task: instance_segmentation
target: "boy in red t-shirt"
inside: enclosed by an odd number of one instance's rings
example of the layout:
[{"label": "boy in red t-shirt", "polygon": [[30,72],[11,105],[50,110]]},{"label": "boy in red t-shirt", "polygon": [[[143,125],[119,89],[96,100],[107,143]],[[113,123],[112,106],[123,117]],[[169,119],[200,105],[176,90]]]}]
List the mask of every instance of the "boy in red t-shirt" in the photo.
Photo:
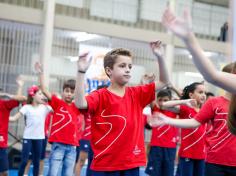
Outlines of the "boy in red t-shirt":
[{"label": "boy in red t-shirt", "polygon": [[46,88],[44,81],[44,76],[42,68],[40,64],[36,63],[35,67],[38,73],[39,73],[39,77],[41,88],[43,92],[49,100],[49,103],[52,108],[54,112],[51,120],[50,125],[48,140],[52,145],[49,160],[49,170],[48,175],[53,176],[57,176],[60,168],[62,168],[61,173],[64,176],[69,176],[73,175],[74,168],[76,157],[76,146],[78,146],[79,137],[77,132],[80,127],[78,125],[78,118],[81,118],[80,112],[73,102],[74,97],[75,81],[73,80],[68,80],[64,82],[63,86],[62,99],[59,99],[56,95],[52,95]]},{"label": "boy in red t-shirt", "polygon": [[[0,176],[7,176],[8,174],[7,172],[9,167],[8,164],[7,143],[8,145],[8,130],[9,118],[11,110],[18,106],[19,106],[19,102],[21,102],[26,101],[26,97],[21,95],[24,82],[20,79],[17,79],[18,88],[17,93],[17,95],[13,95],[6,93],[0,92]],[[3,97],[7,98],[9,99],[3,99]]]},{"label": "boy in red t-shirt", "polygon": [[[174,164],[176,153],[177,136],[178,134],[177,128],[169,125],[162,125],[164,126],[157,127],[153,127],[152,129],[152,133],[150,145],[151,146],[148,159],[148,163],[145,172],[146,173],[151,176],[163,176],[161,175],[169,176],[173,176],[174,174]],[[152,109],[152,113],[159,112],[160,112],[171,118],[176,118],[176,113],[166,110],[162,110],[159,108],[163,102],[170,101],[172,98],[171,91],[167,89],[157,92],[157,96],[156,100],[153,105]]]},{"label": "boy in red t-shirt", "polygon": [[110,79],[111,83],[109,87],[97,90],[85,97],[85,93],[82,85],[84,85],[84,76],[89,66],[89,62],[86,56],[78,60],[78,70],[76,88],[76,96],[75,101],[78,108],[87,109],[92,116],[91,127],[91,146],[94,153],[94,157],[90,168],[93,170],[93,176],[118,175],[130,175],[135,176],[139,175],[139,166],[146,166],[146,161],[144,143],[144,125],[142,112],[144,107],[155,99],[155,91],[161,89],[169,82],[163,59],[156,50],[161,43],[160,42],[156,42],[150,44],[159,63],[160,79],[161,82],[148,84],[134,87],[128,87],[126,86],[130,78],[132,63],[132,54],[128,50],[120,48],[114,49],[106,54],[104,58],[104,68],[107,75]]}]

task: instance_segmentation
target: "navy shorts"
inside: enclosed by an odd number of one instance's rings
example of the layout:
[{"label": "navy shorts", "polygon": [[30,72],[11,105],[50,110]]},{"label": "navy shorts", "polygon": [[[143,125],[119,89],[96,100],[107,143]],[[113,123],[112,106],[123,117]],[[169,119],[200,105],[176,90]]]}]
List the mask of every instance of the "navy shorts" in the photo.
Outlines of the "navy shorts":
[{"label": "navy shorts", "polygon": [[80,152],[80,146],[77,146],[76,149],[76,163],[77,163],[79,158]]},{"label": "navy shorts", "polygon": [[116,171],[104,171],[106,172],[100,171],[92,171],[92,176],[139,176],[139,167],[131,169],[128,170]]},{"label": "navy shorts", "polygon": [[81,140],[79,141],[80,145],[80,151],[83,151],[88,153],[89,151],[90,145],[90,141],[88,140]]},{"label": "navy shorts", "polygon": [[187,158],[180,157],[179,162],[179,166],[178,164],[179,169],[179,173],[177,173],[181,176],[186,176],[184,175],[193,176],[204,176],[205,168],[205,161],[203,160]]},{"label": "navy shorts", "polygon": [[206,163],[205,174],[205,176],[235,176],[236,174],[236,167],[232,166],[218,165],[219,164]]},{"label": "navy shorts", "polygon": [[146,173],[151,176],[163,176],[161,175],[168,176],[173,176],[174,174],[174,165],[176,153],[176,148],[170,148],[154,146],[151,146],[150,153],[149,151],[148,163],[145,172]]},{"label": "navy shorts", "polygon": [[9,167],[9,163],[8,158],[7,148],[0,148],[0,173],[3,172],[8,171]]},{"label": "navy shorts", "polygon": [[[43,140],[42,145],[42,149],[40,157],[40,160],[44,160],[45,158],[46,152],[47,142],[47,140],[48,142],[47,137]],[[32,160],[32,149],[31,152],[29,154],[29,160]]]},{"label": "navy shorts", "polygon": [[83,151],[88,153],[89,151],[90,145],[90,141],[88,140],[80,140],[79,142],[80,146],[76,147],[76,163],[78,161],[80,153],[80,151]]}]

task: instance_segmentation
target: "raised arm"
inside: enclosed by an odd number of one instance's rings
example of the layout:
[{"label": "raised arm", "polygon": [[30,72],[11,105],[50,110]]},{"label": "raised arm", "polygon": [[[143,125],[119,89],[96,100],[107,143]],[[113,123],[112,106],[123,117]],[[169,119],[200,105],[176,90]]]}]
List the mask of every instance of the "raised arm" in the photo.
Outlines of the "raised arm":
[{"label": "raised arm", "polygon": [[176,88],[176,87],[171,84],[170,83],[170,87],[169,85],[168,88],[174,91],[179,98],[181,97],[183,92],[181,92],[183,91]]},{"label": "raised arm", "polygon": [[165,115],[161,113],[156,113],[154,114],[153,114],[152,118],[149,118],[149,124],[153,127],[155,127],[163,125],[168,125],[175,126],[181,128],[196,128],[200,126],[202,124],[193,118],[191,119],[175,119],[168,117]]},{"label": "raised arm", "polygon": [[17,112],[19,113],[14,114],[16,115],[10,116],[9,121],[13,122],[16,121],[23,116],[21,112]]},{"label": "raised arm", "polygon": [[197,106],[196,105],[197,103],[195,99],[188,99],[184,100],[174,100],[163,102],[160,108],[162,109],[171,110],[169,111],[179,112],[180,108],[180,105],[185,105],[191,107]]},{"label": "raised arm", "polygon": [[17,101],[21,102],[26,101],[27,98],[24,96],[22,94],[23,87],[24,83],[23,79],[19,76],[16,81],[16,82],[18,86],[16,93],[16,95],[11,94],[3,92],[0,92],[0,97],[4,96]]},{"label": "raised arm", "polygon": [[216,69],[208,57],[206,57],[203,50],[199,44],[192,30],[191,17],[189,13],[190,12],[185,11],[183,17],[183,18],[176,17],[175,14],[173,14],[169,8],[167,9],[166,9],[163,15],[162,22],[165,27],[171,31],[181,39],[183,40],[188,49],[192,55],[193,60],[196,66],[203,76],[205,80],[230,92],[235,94],[236,92],[236,75],[219,71],[217,70]]},{"label": "raised arm", "polygon": [[170,81],[169,80],[169,76],[167,68],[163,57],[164,53],[164,49],[161,41],[155,41],[157,42],[152,42],[151,41],[150,46],[152,50],[152,51],[156,58],[158,63],[159,73],[159,80],[156,84],[156,90],[159,90],[168,85]]},{"label": "raised arm", "polygon": [[77,76],[76,80],[75,95],[75,102],[76,106],[80,109],[87,109],[88,105],[87,106],[87,102],[85,98],[85,92],[84,88],[85,84],[85,74],[87,70],[90,65],[91,61],[91,58],[88,58],[88,54],[90,53],[84,53],[83,55],[79,56],[79,58],[77,64]]},{"label": "raised arm", "polygon": [[49,100],[51,100],[52,95],[49,91],[45,84],[45,77],[42,66],[39,62],[36,62],[35,65],[35,69],[39,77],[39,81],[40,87],[42,91],[48,99]]},{"label": "raised arm", "polygon": [[23,76],[18,76],[16,80],[16,82],[18,86],[17,90],[16,95],[13,96],[13,100],[14,99],[21,102],[28,100],[26,99],[28,98],[22,95],[24,83],[24,81],[22,77]]}]

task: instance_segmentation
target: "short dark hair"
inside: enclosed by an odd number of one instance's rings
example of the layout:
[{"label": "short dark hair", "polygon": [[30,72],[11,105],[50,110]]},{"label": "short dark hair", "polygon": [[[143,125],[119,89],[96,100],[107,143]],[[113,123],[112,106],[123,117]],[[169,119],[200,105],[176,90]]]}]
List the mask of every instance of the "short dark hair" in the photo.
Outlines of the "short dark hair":
[{"label": "short dark hair", "polygon": [[165,89],[160,91],[157,93],[157,98],[160,98],[168,96],[169,99],[173,98],[172,97],[171,91],[169,89]]},{"label": "short dark hair", "polygon": [[206,95],[207,97],[212,96],[216,96],[211,92],[206,92]]},{"label": "short dark hair", "polygon": [[[132,54],[129,50],[122,48],[118,48],[114,49],[107,53],[104,58],[104,68],[105,70],[107,66],[108,67],[112,69],[113,69],[113,67],[115,63],[118,56],[127,56],[132,58]],[[109,76],[108,74],[107,76]]]},{"label": "short dark hair", "polygon": [[63,85],[63,91],[67,88],[69,88],[73,90],[75,89],[75,80],[73,79],[68,79],[70,80],[66,80]]}]

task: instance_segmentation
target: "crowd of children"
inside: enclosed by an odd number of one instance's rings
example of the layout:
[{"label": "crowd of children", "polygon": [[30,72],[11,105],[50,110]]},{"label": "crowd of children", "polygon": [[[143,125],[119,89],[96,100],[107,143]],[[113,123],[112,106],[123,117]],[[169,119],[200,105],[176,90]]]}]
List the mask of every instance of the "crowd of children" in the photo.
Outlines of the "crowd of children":
[{"label": "crowd of children", "polygon": [[[228,91],[222,96],[212,97],[206,100],[206,93],[204,82],[195,82],[185,87],[181,93],[175,90],[180,99],[173,99],[169,87],[173,87],[170,82],[165,62],[162,43],[158,41],[149,43],[158,64],[159,78],[155,83],[154,77],[144,77],[141,85],[131,87],[127,86],[131,76],[133,55],[129,50],[122,48],[113,49],[104,56],[104,70],[110,81],[109,86],[97,89],[87,95],[84,89],[86,72],[90,66],[91,60],[88,53],[81,55],[77,63],[77,71],[76,80],[68,80],[63,84],[61,98],[50,92],[45,84],[45,76],[41,64],[36,62],[35,68],[39,78],[39,86],[34,85],[28,88],[27,97],[22,95],[23,80],[17,79],[18,89],[16,95],[10,95],[6,93],[1,93],[0,106],[0,176],[7,175],[8,165],[7,145],[8,137],[8,127],[9,121],[15,121],[24,116],[25,126],[22,142],[22,155],[18,175],[22,176],[28,173],[26,168],[28,161],[32,160],[34,176],[42,175],[43,162],[47,140],[51,145],[48,176],[70,176],[74,175],[79,176],[87,157],[88,163],[87,176],[139,176],[139,167],[146,167],[145,173],[151,176],[174,176],[177,146],[178,141],[180,145],[178,152],[178,167],[176,175],[181,176],[236,176],[236,137],[232,134],[236,134],[235,105],[236,97],[231,95],[236,93],[236,83],[234,83],[236,67],[236,63],[232,63],[225,66],[222,72],[216,70],[199,45],[191,29],[191,17],[186,11],[183,18],[176,17],[168,8],[164,13],[162,21],[165,27],[182,39],[193,56],[195,64],[206,80]],[[147,123],[152,132],[148,161],[146,161],[146,155],[144,139],[144,128]],[[143,109],[149,105],[152,112],[144,118]],[[18,112],[10,116],[12,108],[18,107],[21,102],[23,105]],[[181,128],[180,135],[178,128]]]}]

